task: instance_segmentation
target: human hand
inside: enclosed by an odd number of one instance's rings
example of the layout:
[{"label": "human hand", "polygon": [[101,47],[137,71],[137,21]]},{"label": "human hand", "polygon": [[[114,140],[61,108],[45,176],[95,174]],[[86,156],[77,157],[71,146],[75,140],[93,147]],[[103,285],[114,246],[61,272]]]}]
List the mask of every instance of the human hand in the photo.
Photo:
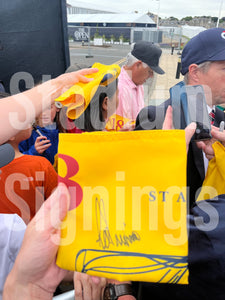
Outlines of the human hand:
[{"label": "human hand", "polygon": [[[165,117],[162,130],[169,130],[174,129],[173,124],[173,113],[172,106],[168,106]],[[185,129],[186,146],[187,152],[188,150],[189,144],[194,133],[195,133],[196,127],[196,123],[190,123]]]},{"label": "human hand", "polygon": [[213,144],[216,140],[212,138],[212,139],[209,140],[196,142],[197,145],[199,149],[202,149],[200,150],[204,151],[206,158],[209,160],[213,159],[213,158],[215,155],[214,151],[212,147]]},{"label": "human hand", "polygon": [[36,139],[34,146],[36,150],[39,154],[41,154],[48,149],[51,145],[50,139],[49,141],[46,136],[38,136]]},{"label": "human hand", "polygon": [[197,146],[204,151],[205,154],[208,160],[211,160],[213,157],[214,159],[215,154],[213,149],[212,146],[216,141],[220,141],[223,146],[225,147],[225,131],[222,132],[218,130],[220,129],[212,125],[211,136],[212,134],[212,139],[204,141],[197,142]]},{"label": "human hand", "polygon": [[83,273],[75,272],[74,275],[75,298],[77,300],[101,300],[102,298],[103,292],[107,282],[108,281],[104,278],[91,276]]},{"label": "human hand", "polygon": [[79,82],[86,83],[87,83],[93,80],[92,78],[88,78],[84,76],[89,75],[96,73],[99,70],[96,68],[86,68],[88,69],[84,69],[77,71],[63,74],[56,78],[57,81],[60,82],[63,87],[61,94],[63,93],[69,88]]},{"label": "human hand", "polygon": [[212,126],[212,128],[211,133],[214,140],[220,141],[223,146],[225,147],[225,131],[220,131],[220,129],[214,126]]},{"label": "human hand", "polygon": [[173,113],[172,106],[168,106],[165,117],[162,128],[164,130],[170,130],[174,129],[173,122]]},{"label": "human hand", "polygon": [[67,189],[65,185],[60,183],[58,187],[52,195],[45,202],[27,227],[21,249],[15,262],[14,266],[7,279],[4,289],[3,300],[12,300],[37,299],[48,300],[52,299],[53,293],[58,285],[68,272],[61,269],[56,265],[56,256],[60,239],[60,226],[67,213],[69,207],[70,197]]},{"label": "human hand", "polygon": [[[38,116],[46,109],[65,91],[66,87],[68,88],[79,82],[87,83],[93,80],[92,78],[86,78],[85,75],[90,75],[99,71],[95,68],[91,68],[89,69],[85,69],[70,73],[63,74],[56,78],[47,81],[37,86],[22,93],[15,95],[6,98],[6,101],[0,101],[1,112],[0,125],[0,144],[4,143],[12,137],[16,135],[19,131],[26,128],[29,123],[30,125],[37,116]],[[16,115],[12,118],[8,116],[14,114]],[[17,120],[24,120],[24,122],[20,122]],[[18,128],[18,124],[20,124],[20,128]]]}]

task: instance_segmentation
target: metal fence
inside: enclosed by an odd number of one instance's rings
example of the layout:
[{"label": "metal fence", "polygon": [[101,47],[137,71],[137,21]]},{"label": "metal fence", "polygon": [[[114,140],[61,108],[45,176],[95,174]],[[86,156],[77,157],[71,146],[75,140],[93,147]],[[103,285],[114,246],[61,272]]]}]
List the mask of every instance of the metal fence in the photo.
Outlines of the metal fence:
[{"label": "metal fence", "polygon": [[94,27],[80,26],[68,25],[68,30],[69,38],[73,40],[79,42],[83,42],[81,41],[88,42],[94,40],[94,38],[102,38],[104,41],[104,43],[130,43],[130,44],[139,40],[144,40],[156,43],[162,43],[162,38],[163,32],[155,28],[125,27]]}]

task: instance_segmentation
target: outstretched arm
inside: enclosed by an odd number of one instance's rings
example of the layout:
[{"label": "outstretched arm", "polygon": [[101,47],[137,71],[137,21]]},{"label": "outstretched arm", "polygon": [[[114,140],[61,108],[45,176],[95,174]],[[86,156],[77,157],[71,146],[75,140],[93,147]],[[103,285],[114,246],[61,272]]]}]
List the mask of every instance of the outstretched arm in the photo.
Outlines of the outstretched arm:
[{"label": "outstretched arm", "polygon": [[30,125],[35,118],[37,116],[44,110],[58,97],[67,89],[78,82],[82,82],[86,83],[92,80],[85,77],[85,75],[91,74],[97,72],[99,69],[84,69],[79,71],[71,73],[67,73],[60,76],[44,83],[25,92],[9,97],[0,100],[0,144],[4,143],[21,130],[25,129],[29,125]]},{"label": "outstretched arm", "polygon": [[63,184],[59,184],[58,188],[42,206],[36,215],[27,227],[21,249],[15,262],[14,266],[7,279],[4,287],[3,300],[27,300],[34,299],[48,300],[52,299],[55,289],[68,272],[61,269],[56,265],[56,256],[60,240],[60,224],[65,217],[68,209],[70,200],[68,190]]}]

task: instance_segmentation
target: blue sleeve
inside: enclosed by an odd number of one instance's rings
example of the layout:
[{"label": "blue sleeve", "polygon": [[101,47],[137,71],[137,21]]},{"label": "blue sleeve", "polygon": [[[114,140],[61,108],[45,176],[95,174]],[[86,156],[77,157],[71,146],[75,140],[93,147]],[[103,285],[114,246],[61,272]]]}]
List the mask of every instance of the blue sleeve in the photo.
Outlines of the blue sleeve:
[{"label": "blue sleeve", "polygon": [[23,147],[25,146],[22,144],[23,142],[19,144],[19,148],[20,152],[24,153],[22,154],[35,155],[40,155],[36,150],[33,144],[30,148]]},{"label": "blue sleeve", "polygon": [[20,141],[19,148],[20,152],[24,154],[33,155],[38,155],[38,156],[40,155],[36,150],[34,145],[37,137],[34,132],[33,130],[31,137],[28,139],[21,142]]},{"label": "blue sleeve", "polygon": [[[199,295],[199,299],[224,299],[225,291],[225,242],[224,238],[225,232],[225,195],[221,195],[216,199],[200,201],[192,209],[189,218],[189,290],[192,296],[195,293]],[[193,299],[191,296],[189,299]]]}]

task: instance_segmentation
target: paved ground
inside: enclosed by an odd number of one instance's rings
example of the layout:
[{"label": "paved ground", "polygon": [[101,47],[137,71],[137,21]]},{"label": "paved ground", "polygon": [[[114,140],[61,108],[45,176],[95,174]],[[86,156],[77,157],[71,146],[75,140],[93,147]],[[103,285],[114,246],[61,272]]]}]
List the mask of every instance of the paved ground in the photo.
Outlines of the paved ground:
[{"label": "paved ground", "polygon": [[155,85],[153,85],[153,91],[151,95],[150,96],[150,100],[154,101],[164,100],[169,98],[169,88],[171,87],[180,81],[183,77],[181,74],[180,79],[176,79],[176,74],[178,61],[179,59],[179,55],[177,55],[177,51],[174,52],[174,55],[171,55],[171,51],[168,49],[164,49],[161,57],[160,64],[160,65],[165,72],[165,74],[163,75],[157,75],[156,78]]},{"label": "paved ground", "polygon": [[[147,105],[154,102],[159,103],[169,97],[169,88],[181,80],[182,80],[182,76],[180,79],[176,79],[176,73],[178,60],[179,56],[176,50],[174,51],[174,55],[171,55],[171,49],[163,49],[163,51],[160,62],[160,66],[164,69],[165,73],[164,75],[156,75],[156,76],[151,87],[145,85],[145,101]],[[70,43],[70,51],[71,65],[75,63],[83,63],[90,67],[94,62],[100,62],[104,64],[110,64],[121,61],[121,59],[125,58],[127,53],[130,51],[130,46],[119,45],[115,45],[108,47],[96,47],[92,46],[88,47],[87,45],[83,46],[80,44],[74,43]],[[94,56],[92,57],[86,57],[88,56]]]}]

